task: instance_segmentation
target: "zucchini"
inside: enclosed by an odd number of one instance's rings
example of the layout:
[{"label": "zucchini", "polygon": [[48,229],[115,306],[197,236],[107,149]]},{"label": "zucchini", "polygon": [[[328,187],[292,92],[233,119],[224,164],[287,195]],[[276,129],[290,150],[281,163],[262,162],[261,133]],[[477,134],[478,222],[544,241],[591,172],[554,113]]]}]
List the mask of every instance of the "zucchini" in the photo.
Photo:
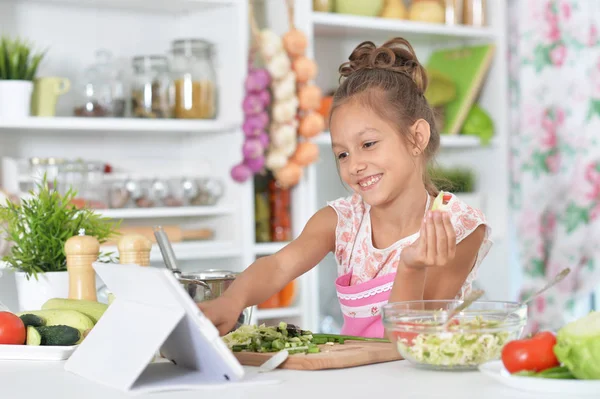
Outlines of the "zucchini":
[{"label": "zucchini", "polygon": [[71,346],[77,344],[82,337],[82,333],[77,329],[73,327],[65,325],[56,325],[54,326],[44,326],[36,328],[41,337],[41,345],[48,346]]},{"label": "zucchini", "polygon": [[102,316],[108,307],[108,305],[97,301],[73,299],[61,298],[51,298],[42,305],[42,310],[56,309],[65,310],[72,310],[80,312],[90,318],[95,325]]},{"label": "zucchini", "polygon": [[41,317],[46,320],[45,326],[66,325],[80,330],[81,334],[87,330],[91,330],[94,326],[93,321],[85,315],[77,311],[73,310],[51,309],[45,309],[47,310],[27,311],[18,314],[19,318],[21,315],[30,314]]},{"label": "zucchini", "polygon": [[26,327],[32,326],[33,327],[38,327],[46,325],[46,321],[43,317],[36,315],[28,313],[20,316],[21,319]]},{"label": "zucchini", "polygon": [[41,336],[38,330],[33,326],[27,326],[26,333],[26,345],[35,346],[39,346],[41,343]]}]

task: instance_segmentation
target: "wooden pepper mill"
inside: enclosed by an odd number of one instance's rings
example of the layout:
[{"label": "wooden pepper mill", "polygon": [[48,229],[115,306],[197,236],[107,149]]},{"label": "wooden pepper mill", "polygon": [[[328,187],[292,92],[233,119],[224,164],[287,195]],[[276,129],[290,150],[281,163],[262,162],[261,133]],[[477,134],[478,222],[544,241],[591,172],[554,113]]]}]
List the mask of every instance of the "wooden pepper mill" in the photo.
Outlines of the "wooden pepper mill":
[{"label": "wooden pepper mill", "polygon": [[81,299],[97,301],[96,288],[95,271],[91,264],[96,261],[99,255],[100,246],[98,241],[95,237],[85,235],[85,230],[80,228],[78,236],[73,236],[66,241],[64,249],[66,254],[66,260],[69,277],[69,299]]},{"label": "wooden pepper mill", "polygon": [[120,264],[134,264],[142,266],[150,266],[150,253],[152,246],[152,241],[145,236],[140,234],[125,234],[118,240],[117,247],[119,252]]}]

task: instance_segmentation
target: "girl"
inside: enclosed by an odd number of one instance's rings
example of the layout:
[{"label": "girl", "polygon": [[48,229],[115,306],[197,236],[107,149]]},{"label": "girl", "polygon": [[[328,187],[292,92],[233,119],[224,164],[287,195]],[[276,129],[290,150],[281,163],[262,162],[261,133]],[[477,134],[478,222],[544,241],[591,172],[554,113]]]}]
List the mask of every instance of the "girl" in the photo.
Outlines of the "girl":
[{"label": "girl", "polygon": [[378,48],[372,42],[362,42],[339,69],[343,80],[335,94],[330,115],[330,130],[333,150],[342,180],[355,192],[351,196],[330,202],[310,219],[298,238],[272,256],[260,258],[238,276],[227,291],[215,300],[202,303],[199,307],[223,335],[230,331],[243,308],[261,303],[280,290],[288,283],[314,267],[330,252],[334,253],[338,266],[338,277],[335,284],[344,319],[342,334],[370,337],[384,337],[380,309],[385,303],[409,300],[462,298],[470,289],[478,267],[491,245],[489,228],[482,213],[452,195],[445,211],[431,211],[431,205],[438,191],[427,176],[427,166],[440,146],[440,136],[434,124],[434,115],[424,96],[428,79],[410,44],[402,38],[395,38]]}]

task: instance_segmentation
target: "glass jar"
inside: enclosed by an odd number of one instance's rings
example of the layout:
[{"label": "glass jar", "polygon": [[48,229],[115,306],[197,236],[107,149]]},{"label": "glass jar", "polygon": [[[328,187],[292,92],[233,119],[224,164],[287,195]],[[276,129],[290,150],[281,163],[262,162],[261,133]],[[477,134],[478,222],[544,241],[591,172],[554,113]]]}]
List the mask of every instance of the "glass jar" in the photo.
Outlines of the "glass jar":
[{"label": "glass jar", "polygon": [[255,241],[258,243],[271,242],[270,215],[270,209],[268,183],[268,176],[259,174],[254,177],[255,215]]},{"label": "glass jar", "polygon": [[112,54],[106,50],[98,50],[95,54],[96,62],[85,70],[80,90],[79,99],[74,111],[74,116],[93,117],[125,117],[125,104],[123,84],[121,73],[113,62]]},{"label": "glass jar", "polygon": [[170,82],[168,62],[167,57],[158,55],[151,55],[149,56],[140,56],[134,57],[132,61],[133,73],[133,78],[131,90],[131,108],[132,117],[143,118],[171,118],[169,95]]},{"label": "glass jar", "polygon": [[70,189],[76,193],[71,202],[79,207],[88,206],[95,209],[103,209],[108,207],[107,194],[104,183],[104,164],[100,162],[89,162],[79,160],[66,163],[60,164],[57,179],[59,192],[64,196]]},{"label": "glass jar", "polygon": [[268,184],[269,197],[270,213],[271,241],[276,242],[281,242],[290,241],[292,238],[291,222],[290,189],[285,189],[278,185],[274,178],[271,178]]},{"label": "glass jar", "polygon": [[172,76],[174,88],[173,116],[179,119],[215,119],[217,112],[217,82],[215,69],[213,63],[213,43],[200,39],[181,39],[173,42],[171,51],[172,55]]}]

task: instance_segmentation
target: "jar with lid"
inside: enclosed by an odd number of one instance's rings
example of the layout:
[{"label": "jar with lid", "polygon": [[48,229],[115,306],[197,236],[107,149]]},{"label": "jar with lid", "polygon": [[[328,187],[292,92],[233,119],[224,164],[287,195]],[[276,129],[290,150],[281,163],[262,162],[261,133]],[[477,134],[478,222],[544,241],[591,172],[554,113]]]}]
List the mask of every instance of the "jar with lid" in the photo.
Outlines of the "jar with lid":
[{"label": "jar with lid", "polygon": [[213,62],[213,43],[200,39],[181,39],[173,42],[171,51],[172,55],[172,75],[174,89],[173,110],[173,117],[181,119],[215,119],[217,112],[217,83],[216,74]]},{"label": "jar with lid", "polygon": [[168,61],[167,57],[160,55],[150,55],[146,56],[137,56],[132,59],[133,75],[131,94],[132,117],[145,118],[171,118],[171,113],[169,96],[170,82]]},{"label": "jar with lid", "polygon": [[115,66],[112,55],[108,50],[98,50],[95,54],[96,62],[86,69],[83,76],[83,81],[80,85],[80,92],[74,112],[74,116],[93,117],[125,117],[125,103],[123,85],[123,81],[121,77],[121,72]]}]

